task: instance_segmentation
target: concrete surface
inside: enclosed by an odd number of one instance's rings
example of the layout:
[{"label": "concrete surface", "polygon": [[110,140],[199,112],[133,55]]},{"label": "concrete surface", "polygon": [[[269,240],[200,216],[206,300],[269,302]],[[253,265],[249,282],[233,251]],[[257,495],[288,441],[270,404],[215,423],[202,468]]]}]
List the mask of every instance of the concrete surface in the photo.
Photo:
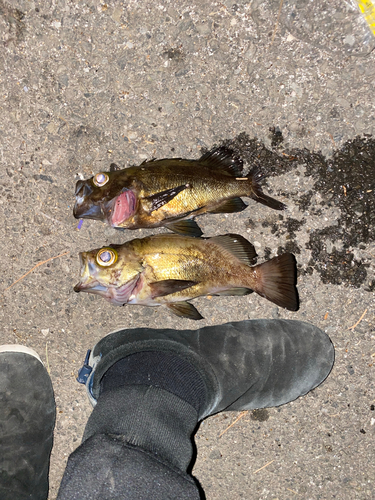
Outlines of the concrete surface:
[{"label": "concrete surface", "polygon": [[[203,486],[208,500],[239,498],[266,499],[370,499],[375,497],[374,436],[375,432],[374,227],[372,205],[375,171],[374,143],[361,138],[355,149],[347,142],[375,131],[374,98],[375,56],[354,31],[335,38],[336,30],[352,26],[341,1],[311,3],[304,13],[315,21],[288,27],[290,1],[285,1],[277,24],[279,2],[225,0],[221,2],[77,0],[0,0],[1,191],[1,343],[23,343],[37,350],[49,368],[55,390],[58,412],[50,479],[50,500],[55,498],[68,454],[79,444],[90,410],[84,390],[74,379],[87,351],[104,335],[119,327],[154,327],[193,328],[194,322],[173,317],[162,308],[112,307],[101,298],[72,292],[79,273],[77,252],[146,235],[151,231],[117,232],[96,221],[85,221],[80,231],[72,215],[75,181],[106,169],[112,161],[126,167],[151,157],[199,157],[202,149],[227,141],[258,162],[275,160],[272,175],[264,181],[264,189],[289,205],[282,215],[249,200],[249,208],[240,214],[203,216],[197,220],[207,236],[237,231],[255,244],[261,261],[287,247],[295,252],[299,267],[300,311],[289,313],[256,296],[201,298],[193,302],[205,317],[200,326],[250,318],[273,317],[300,319],[314,323],[329,334],[336,348],[336,364],[329,378],[311,394],[281,408],[243,414],[224,413],[202,422],[196,437],[197,459],[193,472]],[[364,181],[345,181],[354,166]],[[341,166],[338,151],[344,147],[349,152]],[[39,263],[38,267],[6,291],[12,284]],[[329,16],[330,23],[315,22]]]}]

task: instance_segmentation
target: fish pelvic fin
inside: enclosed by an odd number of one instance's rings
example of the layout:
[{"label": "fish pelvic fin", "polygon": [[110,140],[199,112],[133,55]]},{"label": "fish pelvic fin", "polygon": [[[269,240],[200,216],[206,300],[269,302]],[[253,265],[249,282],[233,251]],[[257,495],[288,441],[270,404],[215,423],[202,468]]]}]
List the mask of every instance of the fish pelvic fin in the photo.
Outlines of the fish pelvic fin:
[{"label": "fish pelvic fin", "polygon": [[216,292],[212,295],[219,296],[242,296],[247,295],[253,293],[253,290],[248,288],[240,287],[236,287],[238,288],[230,288],[222,291]]},{"label": "fish pelvic fin", "polygon": [[185,220],[180,220],[169,222],[164,224],[165,227],[175,233],[180,234],[186,236],[196,237],[200,237],[203,233],[199,226],[194,220],[190,219],[183,219]]},{"label": "fish pelvic fin", "polygon": [[263,177],[260,173],[258,167],[255,167],[250,173],[249,171],[248,177],[251,182],[251,190],[249,196],[254,200],[273,209],[278,210],[284,210],[287,208],[285,204],[265,194],[260,187],[259,182]]},{"label": "fish pelvic fin", "polygon": [[296,261],[294,255],[290,253],[285,253],[253,268],[256,273],[257,283],[254,289],[258,294],[274,303],[280,307],[293,311],[297,311],[299,307],[299,303],[298,292],[296,286],[296,274],[297,276]]},{"label": "fish pelvic fin", "polygon": [[220,146],[222,147],[215,148],[208,152],[203,155],[198,161],[199,163],[203,164],[208,168],[216,170],[220,170],[231,176],[238,177],[242,175],[243,167],[243,160],[235,155],[234,151],[224,146]]},{"label": "fish pelvic fin", "polygon": [[150,283],[149,286],[151,290],[151,295],[152,299],[157,297],[161,297],[172,294],[193,286],[197,284],[197,281],[186,280],[182,280],[171,279],[167,280],[164,280],[156,282]]},{"label": "fish pelvic fin", "polygon": [[240,212],[247,208],[247,206],[240,197],[236,197],[229,200],[226,200],[220,204],[220,205],[213,209],[209,209],[208,208],[207,213],[217,213],[215,214],[222,213],[233,213]]},{"label": "fish pelvic fin", "polygon": [[204,318],[193,305],[187,302],[183,301],[181,302],[169,303],[165,305],[170,311],[177,316],[185,318],[195,320],[199,320]]},{"label": "fish pelvic fin", "polygon": [[215,243],[219,245],[242,262],[250,266],[255,264],[257,256],[254,246],[250,242],[240,235],[234,234],[228,234],[224,235],[221,235],[209,238],[210,241]]}]

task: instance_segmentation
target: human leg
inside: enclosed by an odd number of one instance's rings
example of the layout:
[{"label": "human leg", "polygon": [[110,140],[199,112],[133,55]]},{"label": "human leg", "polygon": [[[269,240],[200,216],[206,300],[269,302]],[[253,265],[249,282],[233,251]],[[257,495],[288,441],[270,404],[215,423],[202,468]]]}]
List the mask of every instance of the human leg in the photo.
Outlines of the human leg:
[{"label": "human leg", "polygon": [[253,320],[187,331],[140,329],[117,331],[102,339],[94,348],[87,363],[86,386],[94,409],[87,424],[81,446],[71,455],[59,493],[59,500],[82,499],[166,499],[170,498],[189,499],[199,498],[199,490],[189,472],[193,455],[191,439],[198,422],[204,418],[224,410],[244,410],[280,405],[293,400],[319,385],[328,376],[334,361],[334,349],[328,337],[319,329],[303,322],[280,320]]}]

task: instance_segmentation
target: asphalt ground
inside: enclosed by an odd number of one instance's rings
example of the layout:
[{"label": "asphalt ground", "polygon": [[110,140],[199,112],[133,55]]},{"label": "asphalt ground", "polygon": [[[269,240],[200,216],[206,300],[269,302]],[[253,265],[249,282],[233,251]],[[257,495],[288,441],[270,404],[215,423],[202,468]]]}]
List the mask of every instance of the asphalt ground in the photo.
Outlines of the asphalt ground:
[{"label": "asphalt ground", "polygon": [[202,422],[196,435],[197,457],[193,472],[202,484],[208,500],[236,498],[269,499],[373,499],[375,486],[374,445],[375,422],[374,213],[375,144],[371,137],[375,129],[374,98],[374,39],[365,37],[354,11],[343,2],[289,2],[272,1],[172,2],[33,0],[0,1],[0,51],[1,217],[1,343],[20,343],[36,349],[50,370],[58,409],[50,478],[50,499],[55,499],[68,455],[78,446],[91,409],[83,387],[74,380],[87,350],[108,333],[120,327],[194,328],[198,323],[173,316],[163,308],[113,307],[99,297],[73,293],[79,272],[78,252],[155,233],[163,229],[117,232],[99,222],[85,220],[80,230],[72,214],[76,181],[107,169],[112,161],[123,167],[140,164],[144,159],[174,157],[197,158],[215,145],[228,144],[243,156],[249,169],[255,162],[267,175],[262,188],[289,206],[282,214],[247,199],[250,207],[238,214],[201,216],[198,221],[206,236],[235,232],[249,239],[257,249],[259,263],[287,249],[295,253],[299,271],[300,310],[288,313],[258,296],[199,298],[193,302],[204,317],[199,326],[256,318],[283,318],[309,321],[329,333],[336,350],[335,366],[327,381],[308,395],[282,407],[246,413],[223,413]]}]

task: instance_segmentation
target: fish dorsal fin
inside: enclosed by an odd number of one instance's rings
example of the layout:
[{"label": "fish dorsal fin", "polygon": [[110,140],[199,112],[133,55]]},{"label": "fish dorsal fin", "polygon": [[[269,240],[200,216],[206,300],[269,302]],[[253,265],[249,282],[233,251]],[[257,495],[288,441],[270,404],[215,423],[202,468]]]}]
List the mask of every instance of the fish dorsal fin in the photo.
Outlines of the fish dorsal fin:
[{"label": "fish dorsal fin", "polygon": [[209,238],[209,241],[216,243],[229,252],[242,262],[250,266],[255,264],[257,255],[254,246],[247,240],[243,237],[239,235],[235,234],[227,234],[225,235],[221,235]]},{"label": "fish dorsal fin", "polygon": [[234,151],[223,146],[214,149],[204,154],[198,161],[206,166],[206,167],[217,170],[221,170],[229,175],[236,177],[241,177],[243,169],[243,160],[235,156]]},{"label": "fish dorsal fin", "polygon": [[186,318],[194,320],[199,320],[204,318],[193,305],[184,301],[180,301],[182,302],[168,303],[166,305],[171,312],[177,316]]},{"label": "fish dorsal fin", "polygon": [[112,164],[111,162],[109,171],[112,172],[117,171],[122,169],[117,165],[118,164],[113,163]]}]

